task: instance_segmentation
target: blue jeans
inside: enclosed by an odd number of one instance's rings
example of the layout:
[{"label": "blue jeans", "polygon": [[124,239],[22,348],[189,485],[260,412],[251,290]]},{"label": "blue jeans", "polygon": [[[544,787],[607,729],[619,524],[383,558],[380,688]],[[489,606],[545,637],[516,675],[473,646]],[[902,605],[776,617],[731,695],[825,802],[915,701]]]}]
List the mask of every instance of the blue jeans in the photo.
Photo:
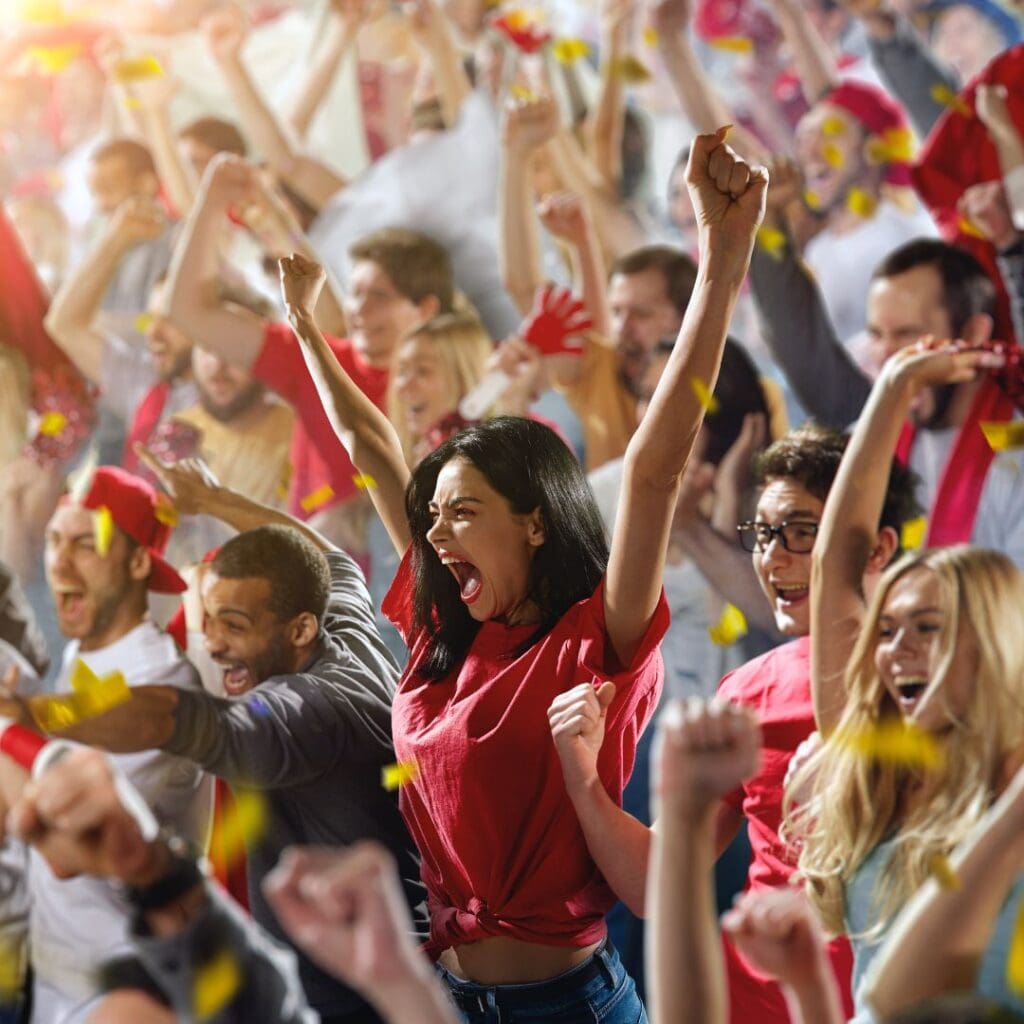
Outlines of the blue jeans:
[{"label": "blue jeans", "polygon": [[439,965],[438,970],[466,1024],[647,1024],[647,1016],[632,979],[625,970],[614,948],[607,939],[585,961],[564,974],[543,982],[527,984],[488,986],[461,980]]}]

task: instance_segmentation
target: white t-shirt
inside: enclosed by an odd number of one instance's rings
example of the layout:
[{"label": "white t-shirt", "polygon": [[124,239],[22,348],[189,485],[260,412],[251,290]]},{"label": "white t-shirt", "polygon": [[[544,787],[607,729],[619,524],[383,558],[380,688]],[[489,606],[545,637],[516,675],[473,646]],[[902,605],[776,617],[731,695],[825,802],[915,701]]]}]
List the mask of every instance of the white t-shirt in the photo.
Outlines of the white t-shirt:
[{"label": "white t-shirt", "polygon": [[[128,933],[130,908],[111,882],[87,876],[61,880],[55,877],[42,857],[34,849],[30,854],[29,871],[30,913],[29,926],[31,962],[35,973],[32,1024],[84,1024],[99,998],[94,972],[110,957],[132,952]],[[212,780],[190,761],[158,751],[111,756],[162,822],[201,847],[205,845],[212,804]],[[80,655],[75,640],[66,646],[56,691],[70,693],[69,670],[78,656],[99,676],[120,669],[130,686],[159,683],[185,689],[200,689],[194,668],[182,657],[172,639],[147,620],[108,647]]]},{"label": "white t-shirt", "polygon": [[817,281],[837,335],[851,351],[856,351],[866,324],[866,299],[873,272],[882,259],[899,246],[917,237],[934,237],[937,231],[929,216],[919,207],[910,215],[890,201],[882,200],[873,216],[851,231],[842,234],[826,229],[809,241],[804,252],[804,259]]}]

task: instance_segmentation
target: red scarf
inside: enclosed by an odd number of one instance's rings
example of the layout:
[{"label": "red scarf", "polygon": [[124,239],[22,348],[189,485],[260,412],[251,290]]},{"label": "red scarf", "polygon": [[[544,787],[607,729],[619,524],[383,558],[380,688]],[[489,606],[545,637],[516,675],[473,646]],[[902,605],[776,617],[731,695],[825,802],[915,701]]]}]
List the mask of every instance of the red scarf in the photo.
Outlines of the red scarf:
[{"label": "red scarf", "polygon": [[149,390],[137,406],[128,434],[122,458],[122,467],[131,472],[136,472],[139,467],[139,461],[133,449],[134,442],[146,444],[161,420],[170,392],[170,385],[165,381],[160,381]]},{"label": "red scarf", "polygon": [[[939,547],[970,542],[987,474],[995,455],[979,424],[990,421],[1007,421],[1013,418],[1015,404],[992,378],[984,381],[954,443],[943,470],[938,488],[928,518],[928,528],[925,547]],[[896,456],[904,465],[908,465],[910,452],[916,436],[916,427],[908,422],[904,426],[897,445]]]}]

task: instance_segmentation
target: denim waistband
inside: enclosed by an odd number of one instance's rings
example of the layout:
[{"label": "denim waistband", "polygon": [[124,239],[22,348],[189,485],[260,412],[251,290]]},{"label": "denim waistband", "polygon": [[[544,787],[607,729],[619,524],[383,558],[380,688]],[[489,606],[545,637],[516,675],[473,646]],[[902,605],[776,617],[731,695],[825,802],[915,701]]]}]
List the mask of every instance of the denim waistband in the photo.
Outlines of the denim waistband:
[{"label": "denim waistband", "polygon": [[454,1001],[459,1009],[472,1012],[483,1012],[496,1006],[509,1008],[533,1006],[546,1001],[559,999],[578,990],[597,977],[602,977],[612,986],[617,984],[622,970],[614,948],[606,937],[586,960],[556,977],[535,983],[503,985],[485,985],[461,979],[438,963],[437,970],[447,985]]}]

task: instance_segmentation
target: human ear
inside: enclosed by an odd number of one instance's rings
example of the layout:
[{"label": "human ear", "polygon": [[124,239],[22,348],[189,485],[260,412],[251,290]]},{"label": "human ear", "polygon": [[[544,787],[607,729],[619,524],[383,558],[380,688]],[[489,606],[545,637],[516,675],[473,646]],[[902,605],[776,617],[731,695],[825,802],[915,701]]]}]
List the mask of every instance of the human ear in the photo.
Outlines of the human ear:
[{"label": "human ear", "polygon": [[150,575],[152,566],[150,554],[147,548],[138,545],[133,551],[129,560],[129,574],[131,579],[135,581],[142,581],[148,579]]},{"label": "human ear", "polygon": [[882,572],[892,560],[899,548],[899,536],[894,528],[887,526],[881,529],[876,536],[874,544],[865,567],[865,573],[872,573],[876,574]]},{"label": "human ear", "polygon": [[541,547],[545,542],[545,533],[542,514],[539,507],[533,510],[529,515],[527,526],[527,539],[529,544],[534,547]]},{"label": "human ear", "polygon": [[319,631],[319,623],[317,617],[310,612],[302,612],[291,621],[289,632],[289,640],[294,647],[305,647],[310,645],[315,641]]}]

